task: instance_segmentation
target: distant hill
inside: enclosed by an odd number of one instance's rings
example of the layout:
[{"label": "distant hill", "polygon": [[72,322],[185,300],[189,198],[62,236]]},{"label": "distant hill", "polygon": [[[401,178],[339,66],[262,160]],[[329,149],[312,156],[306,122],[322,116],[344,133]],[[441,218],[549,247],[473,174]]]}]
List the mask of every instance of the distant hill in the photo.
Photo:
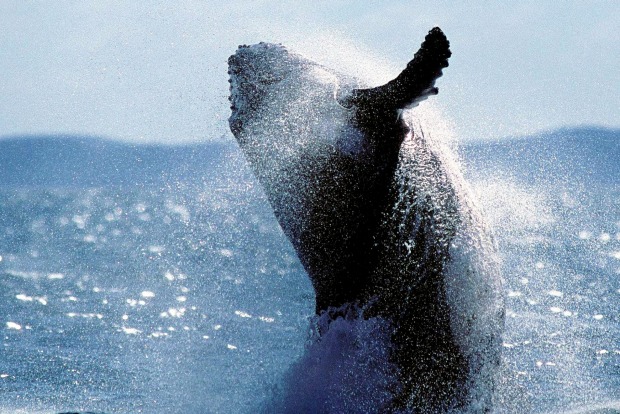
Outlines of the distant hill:
[{"label": "distant hill", "polygon": [[610,183],[620,183],[620,130],[584,127],[558,130],[529,136],[509,138],[496,141],[480,141],[461,144],[458,150],[466,169],[466,176],[473,180],[491,176],[509,177],[521,181],[536,183],[567,181]]},{"label": "distant hill", "polygon": [[198,144],[179,146],[149,145],[135,145],[117,142],[94,137],[66,136],[24,136],[0,139],[0,186],[11,187],[29,186],[62,187],[87,187],[141,185],[164,185],[170,182],[198,182],[207,178],[234,149],[233,144],[227,145],[218,143]]},{"label": "distant hill", "polygon": [[[232,138],[230,143],[204,143],[176,146],[154,145],[135,145],[86,136],[21,136],[0,139],[0,187],[89,187],[112,186],[164,186],[179,182],[199,184],[210,181],[214,175],[244,179],[248,166],[231,167],[243,162],[239,159],[230,161],[241,154]],[[459,151],[467,176],[472,181],[494,176],[535,183],[566,181],[620,183],[620,130],[596,128],[571,128],[529,136],[511,138],[495,141],[481,141],[460,144]]]}]

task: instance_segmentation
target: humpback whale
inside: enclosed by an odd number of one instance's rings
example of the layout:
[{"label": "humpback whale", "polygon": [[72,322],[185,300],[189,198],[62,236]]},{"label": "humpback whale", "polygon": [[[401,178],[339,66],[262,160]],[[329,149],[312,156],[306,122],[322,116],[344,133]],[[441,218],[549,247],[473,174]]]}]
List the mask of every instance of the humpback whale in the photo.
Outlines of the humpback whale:
[{"label": "humpback whale", "polygon": [[[242,45],[229,59],[231,115],[229,119],[230,128],[263,189],[284,232],[292,244],[312,282],[316,295],[316,313],[334,321],[340,318],[380,318],[389,324],[389,361],[398,368],[398,386],[394,386],[389,403],[375,408],[377,412],[490,412],[492,405],[494,383],[499,364],[504,315],[501,280],[493,240],[446,147],[417,122],[411,108],[439,92],[435,84],[446,68],[451,54],[448,40],[439,28],[433,28],[404,70],[397,77],[382,86],[370,87],[358,80],[325,67],[275,44]],[[329,324],[323,326],[320,335],[329,333]]]}]

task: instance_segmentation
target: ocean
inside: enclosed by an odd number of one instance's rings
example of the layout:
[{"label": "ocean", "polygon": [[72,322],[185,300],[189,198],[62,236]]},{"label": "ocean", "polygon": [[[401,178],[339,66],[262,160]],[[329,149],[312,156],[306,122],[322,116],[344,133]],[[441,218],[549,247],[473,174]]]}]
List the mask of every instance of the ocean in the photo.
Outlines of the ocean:
[{"label": "ocean", "polygon": [[[286,373],[303,354],[311,332],[314,298],[311,284],[231,136],[226,144],[204,144],[182,147],[125,145],[90,137],[53,137],[8,138],[0,141],[0,323],[2,334],[0,361],[0,413],[50,413],[70,411],[117,413],[250,413],[269,405],[270,398],[286,385]],[[496,237],[505,281],[507,316],[503,348],[504,366],[497,395],[497,413],[548,413],[620,409],[620,131],[590,128],[560,130],[528,137],[463,143],[457,149],[464,173]]]}]

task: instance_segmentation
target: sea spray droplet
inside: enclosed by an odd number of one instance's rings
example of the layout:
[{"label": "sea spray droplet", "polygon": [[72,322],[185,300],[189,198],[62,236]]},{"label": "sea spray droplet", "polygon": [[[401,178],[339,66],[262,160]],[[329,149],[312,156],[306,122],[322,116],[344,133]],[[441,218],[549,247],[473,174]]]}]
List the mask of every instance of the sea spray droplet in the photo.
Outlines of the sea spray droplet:
[{"label": "sea spray droplet", "polygon": [[14,322],[8,321],[10,322],[6,322],[6,325],[7,329],[20,330],[22,329],[21,325],[18,324]]},{"label": "sea spray droplet", "polygon": [[227,249],[223,248],[225,249],[220,249],[220,254],[225,257],[232,257],[233,255],[233,251],[229,249]]},{"label": "sea spray droplet", "polygon": [[159,254],[163,253],[165,249],[163,246],[156,245],[152,245],[148,247],[148,251],[151,253],[155,254]]},{"label": "sea spray droplet", "polygon": [[249,318],[253,317],[249,314],[245,312],[237,310],[237,311],[233,312],[236,313],[234,314],[242,318]]},{"label": "sea spray droplet", "polygon": [[583,240],[586,240],[590,238],[591,237],[591,233],[587,231],[581,231],[578,233],[578,237]]},{"label": "sea spray droplet", "polygon": [[16,298],[17,299],[21,301],[29,301],[27,302],[33,301],[33,297],[25,295],[26,294],[19,294],[15,296]]}]

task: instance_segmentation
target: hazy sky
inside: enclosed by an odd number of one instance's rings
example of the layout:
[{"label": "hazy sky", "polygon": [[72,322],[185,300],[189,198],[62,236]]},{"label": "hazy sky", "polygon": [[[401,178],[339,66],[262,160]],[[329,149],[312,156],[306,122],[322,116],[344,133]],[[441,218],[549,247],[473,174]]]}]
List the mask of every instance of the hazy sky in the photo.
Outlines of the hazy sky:
[{"label": "hazy sky", "polygon": [[230,138],[227,127],[228,107],[227,58],[241,43],[278,42],[328,65],[378,83],[391,79],[406,65],[430,28],[438,24],[451,40],[453,56],[439,83],[440,95],[428,103],[437,107],[460,139],[497,138],[565,126],[592,124],[620,128],[620,1],[505,1],[500,3],[452,1],[188,1],[153,2],[145,1],[50,1],[0,0],[0,136],[19,134],[80,133],[132,141],[180,142]]}]

